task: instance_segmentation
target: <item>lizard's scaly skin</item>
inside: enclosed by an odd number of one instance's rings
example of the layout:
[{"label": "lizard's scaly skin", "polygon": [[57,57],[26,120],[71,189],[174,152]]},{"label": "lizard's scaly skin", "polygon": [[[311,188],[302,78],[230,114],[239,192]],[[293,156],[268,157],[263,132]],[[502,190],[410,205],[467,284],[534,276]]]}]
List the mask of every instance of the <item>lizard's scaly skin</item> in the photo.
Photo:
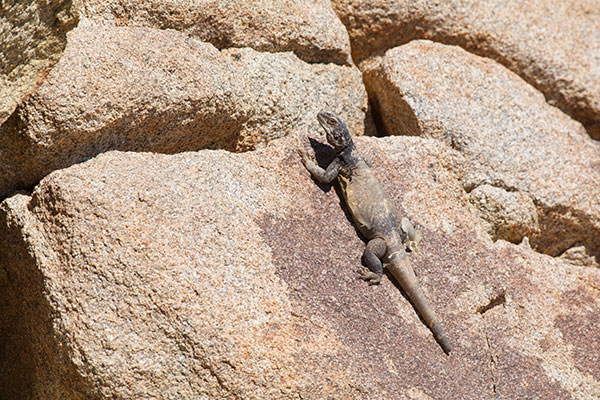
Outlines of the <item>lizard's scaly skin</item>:
[{"label": "lizard's scaly skin", "polygon": [[321,111],[318,115],[318,120],[326,132],[329,144],[333,146],[337,156],[326,169],[317,166],[304,152],[300,151],[304,165],[315,178],[322,182],[330,182],[337,178],[346,203],[358,229],[368,241],[364,256],[365,262],[369,268],[361,270],[361,278],[372,284],[378,284],[382,275],[382,261],[387,264],[389,270],[407,295],[416,310],[431,330],[443,350],[448,354],[452,348],[413,271],[405,246],[414,247],[419,244],[420,236],[410,221],[400,216],[391,199],[354,146],[350,135],[344,123],[335,115]]}]

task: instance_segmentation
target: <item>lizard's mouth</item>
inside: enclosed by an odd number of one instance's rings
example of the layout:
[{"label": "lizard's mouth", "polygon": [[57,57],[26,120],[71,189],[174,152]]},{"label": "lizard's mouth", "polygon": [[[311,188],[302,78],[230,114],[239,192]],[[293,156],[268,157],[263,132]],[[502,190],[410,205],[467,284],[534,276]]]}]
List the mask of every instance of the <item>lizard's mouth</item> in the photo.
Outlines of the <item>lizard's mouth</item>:
[{"label": "lizard's mouth", "polygon": [[330,127],[328,126],[326,118],[327,118],[324,113],[325,112],[319,112],[317,115],[317,119],[322,128],[323,128],[328,135],[330,132]]}]

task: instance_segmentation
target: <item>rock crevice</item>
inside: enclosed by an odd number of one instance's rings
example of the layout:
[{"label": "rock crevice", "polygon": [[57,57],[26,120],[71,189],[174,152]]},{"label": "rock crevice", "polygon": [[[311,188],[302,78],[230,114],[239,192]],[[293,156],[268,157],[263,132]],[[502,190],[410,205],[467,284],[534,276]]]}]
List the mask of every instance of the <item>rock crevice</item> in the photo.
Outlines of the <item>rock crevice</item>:
[{"label": "rock crevice", "polygon": [[[598,168],[600,164],[600,145],[588,137],[581,125],[546,103],[542,95],[513,73],[491,60],[473,55],[455,46],[448,46],[428,41],[415,41],[388,51],[386,55],[366,61],[363,78],[370,96],[378,98],[383,124],[391,135],[416,135],[439,140],[465,157],[461,166],[452,166],[469,198],[494,240],[503,239],[518,244],[526,235],[536,250],[556,257],[574,244],[584,245],[589,256],[595,257],[599,254],[600,212]],[[536,105],[536,114],[531,113],[532,104]]]},{"label": "rock crevice", "polygon": [[[598,120],[599,27],[589,0],[568,0],[561,8],[547,0],[507,2],[359,0],[189,1],[79,0],[2,2],[0,88],[7,100],[0,109],[0,213],[0,397],[14,399],[297,399],[498,398],[600,398],[599,326],[600,304],[600,147],[593,137]],[[446,357],[393,280],[386,275],[378,287],[368,286],[355,276],[365,247],[334,185],[317,185],[301,164],[297,151],[303,146],[324,166],[333,158],[314,114],[324,109],[340,116],[348,125],[361,152],[403,215],[414,221],[423,235],[419,254],[408,255],[423,288],[446,330],[454,351]]]},{"label": "rock crevice", "polygon": [[529,0],[516,4],[499,1],[484,1],[475,3],[465,0],[439,2],[404,0],[400,1],[380,0],[332,0],[333,7],[349,33],[354,61],[359,65],[370,57],[383,55],[389,49],[406,44],[413,40],[425,39],[449,45],[457,45],[474,54],[493,59],[514,72],[545,95],[551,105],[556,106],[583,124],[592,138],[600,139],[600,68],[600,21],[597,3],[592,0],[571,0],[564,2]]}]

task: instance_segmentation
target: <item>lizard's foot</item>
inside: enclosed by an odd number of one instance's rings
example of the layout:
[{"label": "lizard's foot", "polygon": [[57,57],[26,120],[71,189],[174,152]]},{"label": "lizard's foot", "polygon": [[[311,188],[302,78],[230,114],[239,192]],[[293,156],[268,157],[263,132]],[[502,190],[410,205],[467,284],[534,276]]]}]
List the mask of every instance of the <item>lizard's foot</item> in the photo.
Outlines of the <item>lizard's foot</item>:
[{"label": "lizard's foot", "polygon": [[375,285],[380,283],[381,281],[381,275],[378,274],[373,272],[367,268],[363,267],[362,267],[357,271],[361,280],[367,281],[370,285]]}]

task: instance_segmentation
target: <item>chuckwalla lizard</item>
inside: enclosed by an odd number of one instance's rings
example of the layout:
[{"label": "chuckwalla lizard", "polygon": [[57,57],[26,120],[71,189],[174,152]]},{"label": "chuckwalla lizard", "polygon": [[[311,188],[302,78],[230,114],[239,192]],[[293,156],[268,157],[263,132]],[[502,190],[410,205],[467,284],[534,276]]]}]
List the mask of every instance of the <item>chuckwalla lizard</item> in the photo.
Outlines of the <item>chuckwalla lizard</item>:
[{"label": "chuckwalla lizard", "polygon": [[383,271],[383,262],[408,296],[415,309],[421,316],[446,354],[451,351],[451,346],[413,271],[406,249],[415,250],[421,237],[413,224],[407,219],[400,216],[391,199],[355,147],[347,127],[341,119],[329,112],[320,112],[317,116],[319,122],[325,131],[328,143],[333,147],[336,157],[325,170],[314,163],[303,150],[299,150],[304,165],[314,178],[321,182],[331,182],[337,178],[346,203],[361,234],[368,240],[363,256],[364,262],[368,268],[362,267],[359,271],[361,278],[371,284],[379,284]]}]

